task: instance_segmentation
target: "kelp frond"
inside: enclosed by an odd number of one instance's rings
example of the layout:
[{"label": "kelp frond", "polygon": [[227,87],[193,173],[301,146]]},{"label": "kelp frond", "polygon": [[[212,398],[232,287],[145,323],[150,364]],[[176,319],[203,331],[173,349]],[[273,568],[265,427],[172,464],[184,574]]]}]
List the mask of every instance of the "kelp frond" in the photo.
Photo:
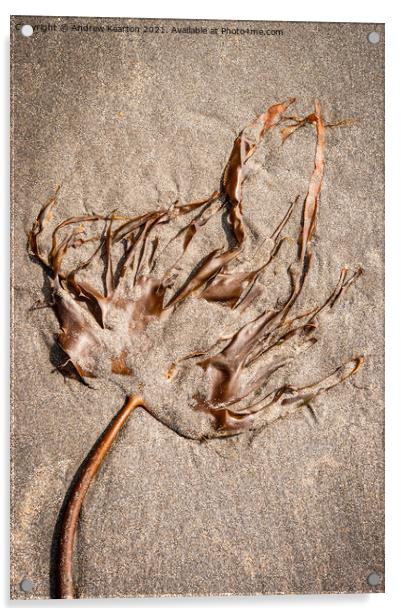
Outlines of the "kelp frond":
[{"label": "kelp frond", "polygon": [[[325,301],[301,314],[290,316],[303,290],[312,263],[313,241],[317,225],[320,195],[324,173],[327,129],[351,124],[350,119],[330,124],[324,120],[320,103],[316,101],[314,111],[304,118],[285,115],[294,98],[270,107],[239,133],[222,174],[221,186],[205,198],[188,203],[178,203],[131,217],[115,213],[72,216],[58,223],[49,235],[48,230],[59,198],[60,186],[41,209],[28,236],[29,251],[44,267],[50,278],[52,293],[52,305],[59,322],[58,342],[76,376],[85,383],[97,376],[97,359],[106,353],[103,332],[116,312],[125,314],[127,346],[108,358],[109,372],[130,378],[133,374],[127,359],[130,340],[145,330],[153,320],[167,320],[177,307],[192,298],[219,304],[232,313],[233,332],[228,336],[216,331],[215,343],[206,351],[194,350],[165,369],[165,379],[173,381],[183,363],[194,362],[203,369],[209,388],[207,394],[194,391],[195,408],[213,416],[216,437],[249,429],[256,415],[266,411],[273,405],[296,408],[342,382],[356,372],[363,364],[363,356],[347,361],[330,376],[319,382],[299,388],[288,382],[269,390],[269,383],[274,375],[316,344],[322,316],[333,308],[341,296],[362,273],[361,268],[349,275],[347,268],[342,268],[337,285]],[[248,236],[243,217],[243,189],[249,173],[249,161],[269,131],[279,125],[283,143],[307,124],[314,127],[316,139],[315,156],[307,192],[303,202],[296,259],[289,266],[290,290],[285,297],[279,297],[275,308],[268,307],[246,322],[246,314],[257,298],[261,298],[265,288],[259,281],[260,277],[278,257],[282,246],[289,239],[284,232],[296,209],[299,195],[288,207],[269,238],[269,250],[261,262],[244,269],[238,262]],[[226,244],[211,249],[195,267],[185,274],[185,258],[195,238],[213,217],[226,212],[230,237],[226,236]],[[178,224],[181,219],[185,223],[163,244],[160,231]],[[96,284],[86,274],[95,263],[102,264],[102,274]],[[170,249],[176,250],[173,264],[165,262],[165,255]],[[86,257],[71,264],[70,254],[79,255],[82,250]]]}]

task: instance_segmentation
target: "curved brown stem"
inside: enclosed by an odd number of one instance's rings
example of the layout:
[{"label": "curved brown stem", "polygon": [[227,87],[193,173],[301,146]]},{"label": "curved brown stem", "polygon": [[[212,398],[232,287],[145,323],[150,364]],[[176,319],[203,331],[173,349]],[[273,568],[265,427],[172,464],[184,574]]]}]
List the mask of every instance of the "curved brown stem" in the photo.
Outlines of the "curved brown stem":
[{"label": "curved brown stem", "polygon": [[83,465],[77,482],[71,491],[65,509],[62,521],[59,545],[59,555],[57,564],[58,580],[58,598],[67,599],[75,598],[73,579],[73,555],[75,538],[79,515],[87,492],[99,468],[119,433],[134,409],[144,404],[142,399],[138,396],[129,396],[125,404],[112,420],[88,456]]}]

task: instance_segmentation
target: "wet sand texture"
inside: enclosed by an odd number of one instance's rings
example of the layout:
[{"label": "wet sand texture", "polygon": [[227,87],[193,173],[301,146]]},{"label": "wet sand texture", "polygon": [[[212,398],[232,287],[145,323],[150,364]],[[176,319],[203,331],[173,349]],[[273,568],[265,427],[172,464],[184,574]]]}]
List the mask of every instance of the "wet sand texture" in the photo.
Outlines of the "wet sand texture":
[{"label": "wet sand texture", "polygon": [[[78,597],[114,597],[180,595],[243,595],[281,593],[371,592],[367,577],[375,570],[381,577],[374,591],[384,591],[383,464],[383,65],[384,43],[368,44],[369,24],[257,24],[264,28],[284,28],[283,36],[172,34],[170,28],[189,26],[189,22],[165,21],[166,34],[47,32],[25,39],[15,29],[16,23],[67,23],[54,18],[12,18],[13,366],[12,451],[12,561],[11,594],[14,598],[47,598],[53,594],[54,532],[60,508],[74,472],[129,393],[142,395],[150,411],[136,408],[112,448],[84,502],[76,542],[74,572]],[[51,234],[57,225],[72,217],[84,217],[58,232],[57,242],[70,239],[58,273],[71,271],[98,250],[96,257],[73,279],[86,293],[86,304],[76,300],[77,287],[54,275],[58,266]],[[137,233],[121,226],[145,214],[146,244],[120,281],[121,268]],[[242,168],[243,177],[234,174],[236,145],[256,145]],[[27,251],[27,235],[45,204],[46,225]],[[71,314],[78,308],[91,340],[84,342],[71,328]],[[268,108],[285,101],[289,105],[265,132]],[[61,329],[55,301],[69,307],[69,329]],[[70,19],[68,23],[108,24],[119,20]],[[246,329],[250,321],[259,324],[262,340]],[[160,285],[151,287],[152,280],[168,282],[160,305]],[[32,592],[21,591],[21,579],[33,580]],[[220,22],[196,22],[197,27],[222,27]],[[183,204],[203,202],[176,215]],[[143,25],[150,21],[126,20],[120,24]],[[325,158],[321,185],[319,153]],[[330,127],[349,118],[356,122]],[[180,361],[191,352],[203,354]],[[237,332],[246,333],[239,345]]]}]

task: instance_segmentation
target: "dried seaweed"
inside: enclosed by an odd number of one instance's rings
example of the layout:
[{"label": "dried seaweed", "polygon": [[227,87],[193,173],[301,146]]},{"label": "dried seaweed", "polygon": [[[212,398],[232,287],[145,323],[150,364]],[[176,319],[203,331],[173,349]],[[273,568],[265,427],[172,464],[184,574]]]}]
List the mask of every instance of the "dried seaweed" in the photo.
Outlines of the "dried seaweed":
[{"label": "dried seaweed", "polygon": [[[205,199],[186,204],[174,203],[168,208],[156,210],[137,216],[99,215],[74,216],[59,223],[52,232],[50,246],[44,251],[42,237],[54,214],[60,187],[40,211],[28,237],[30,251],[48,271],[51,279],[53,306],[59,322],[58,344],[67,356],[77,378],[84,381],[96,377],[96,358],[106,353],[101,334],[113,312],[123,310],[127,317],[127,347],[116,356],[109,357],[110,371],[129,377],[132,373],[126,362],[130,339],[147,328],[154,319],[166,319],[178,304],[194,296],[210,302],[218,302],[233,312],[233,323],[237,313],[243,313],[264,290],[257,279],[276,257],[284,240],[282,233],[292,214],[298,198],[290,206],[270,238],[272,246],[270,253],[263,263],[245,272],[236,265],[247,236],[242,209],[243,186],[249,172],[247,164],[268,131],[285,120],[281,133],[283,142],[302,126],[313,125],[316,133],[316,147],[314,165],[303,207],[298,243],[298,257],[289,267],[291,292],[276,310],[269,308],[236,330],[222,350],[209,356],[203,352],[200,363],[210,384],[209,396],[203,398],[194,391],[195,408],[209,412],[215,419],[215,437],[250,427],[256,414],[266,410],[271,403],[262,406],[252,398],[255,391],[266,385],[273,374],[316,342],[319,314],[331,307],[362,271],[346,280],[344,269],[336,292],[308,317],[287,317],[302,291],[312,260],[311,242],[316,229],[319,199],[325,164],[326,127],[342,126],[351,122],[325,123],[318,100],[313,113],[303,118],[284,115],[294,98],[267,109],[239,134],[235,141],[222,177],[222,188]],[[228,211],[228,220],[233,240],[231,244],[213,249],[184,280],[179,288],[175,287],[183,258],[195,236],[211,218],[224,208]],[[196,212],[194,216],[162,248],[157,229]],[[96,288],[82,276],[93,260],[101,258],[104,262],[103,289]],[[87,243],[94,243],[95,249],[89,257],[69,270],[62,267],[70,250],[78,251]],[[174,244],[180,247],[177,259],[157,277],[153,272],[163,259],[166,249]],[[291,384],[267,395],[278,404],[285,392],[295,390]],[[247,380],[250,367],[262,358],[263,362],[257,373]],[[104,225],[98,235],[88,237],[87,226]],[[173,379],[180,359],[166,370],[167,378]],[[117,267],[114,254],[124,245]],[[248,401],[239,410],[237,403]],[[285,404],[289,404],[292,397],[286,397]],[[217,331],[216,344],[221,340]]]},{"label": "dried seaweed", "polygon": [[[60,187],[41,209],[28,236],[28,247],[31,254],[44,268],[50,280],[52,297],[51,305],[59,322],[57,341],[68,360],[61,368],[85,384],[108,373],[132,379],[129,355],[131,345],[156,321],[167,322],[176,309],[191,299],[218,304],[230,313],[231,333],[216,331],[215,340],[207,350],[196,349],[165,367],[164,378],[173,383],[182,367],[203,369],[205,389],[193,392],[193,413],[205,413],[212,421],[212,429],[198,438],[224,438],[261,427],[254,424],[256,417],[265,417],[267,425],[303,408],[311,409],[312,401],[352,376],[364,363],[363,355],[349,359],[322,380],[301,386],[285,381],[278,386],[271,385],[273,377],[302,353],[307,353],[317,342],[322,319],[363,272],[361,268],[350,274],[344,267],[331,294],[319,304],[299,314],[292,314],[305,285],[311,265],[325,163],[326,129],[351,124],[350,119],[328,124],[323,118],[320,103],[316,100],[314,111],[304,118],[284,115],[295,98],[270,107],[241,132],[236,139],[222,175],[221,187],[206,198],[189,203],[176,203],[133,217],[118,214],[74,216],[60,222],[49,235],[48,231],[60,193]],[[279,255],[281,247],[289,238],[283,234],[297,207],[299,197],[295,198],[269,238],[269,251],[258,264],[256,254],[246,270],[239,263],[248,236],[243,217],[243,188],[250,171],[249,161],[269,131],[279,125],[283,144],[301,127],[313,126],[316,137],[315,158],[307,192],[303,202],[296,256],[288,269],[291,290],[272,307],[268,306],[247,320],[248,311],[263,295],[265,288],[259,281]],[[192,243],[211,218],[226,213],[228,228],[225,245],[213,247],[195,266],[186,271],[188,253]],[[122,322],[125,345],[117,351],[108,347],[106,333],[117,314]],[[69,571],[60,574],[69,587],[62,596],[71,596],[71,556],[75,529],[68,527]],[[154,417],[181,435],[188,436],[178,426],[159,416],[147,402],[146,397],[138,403]],[[95,262],[102,264],[101,275],[95,283],[87,274]],[[163,243],[162,230],[171,229],[173,234]],[[171,251],[175,254],[172,263],[165,256]],[[99,360],[106,369],[99,370]],[[75,507],[81,508],[82,498]],[[176,229],[182,219],[185,224]]]}]

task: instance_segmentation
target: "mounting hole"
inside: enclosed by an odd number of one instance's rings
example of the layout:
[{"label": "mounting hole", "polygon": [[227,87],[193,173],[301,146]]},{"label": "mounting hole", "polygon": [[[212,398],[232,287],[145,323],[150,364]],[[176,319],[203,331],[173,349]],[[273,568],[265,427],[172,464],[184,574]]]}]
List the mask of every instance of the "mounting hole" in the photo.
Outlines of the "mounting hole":
[{"label": "mounting hole", "polygon": [[33,35],[33,28],[31,25],[27,24],[26,24],[21,27],[21,34],[25,37],[29,37]]},{"label": "mounting hole", "polygon": [[376,572],[371,572],[367,578],[367,581],[370,586],[374,587],[379,585],[381,581],[380,575]]},{"label": "mounting hole", "polygon": [[375,44],[379,43],[380,39],[380,33],[376,31],[373,31],[368,34],[368,40],[371,44]]},{"label": "mounting hole", "polygon": [[20,587],[23,592],[27,593],[31,593],[33,589],[33,582],[29,579],[23,579],[20,584]]}]

